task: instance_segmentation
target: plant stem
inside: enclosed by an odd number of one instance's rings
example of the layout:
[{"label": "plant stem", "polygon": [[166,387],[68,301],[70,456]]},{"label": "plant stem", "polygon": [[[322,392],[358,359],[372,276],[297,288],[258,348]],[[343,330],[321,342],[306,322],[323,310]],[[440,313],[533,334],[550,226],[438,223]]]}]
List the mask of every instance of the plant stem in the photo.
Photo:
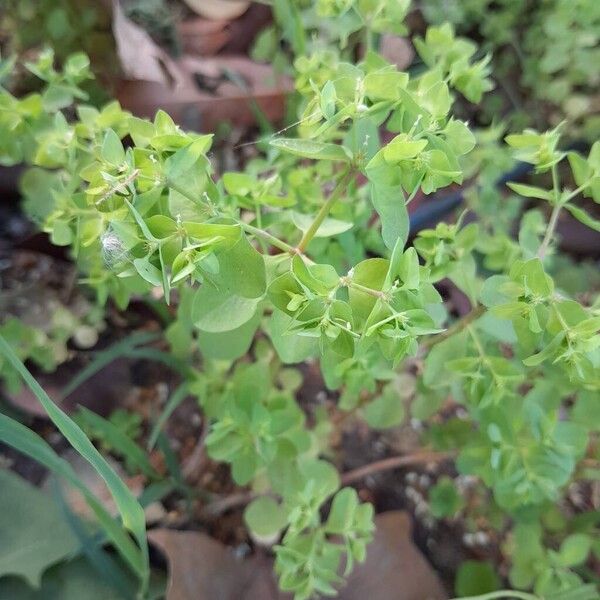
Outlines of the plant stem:
[{"label": "plant stem", "polygon": [[373,289],[354,282],[350,280],[350,281],[345,280],[343,284],[348,286],[346,287],[351,287],[362,292],[377,298],[383,299],[386,298],[385,292]]},{"label": "plant stem", "polygon": [[[454,453],[446,452],[421,451],[411,454],[391,457],[371,463],[345,473],[341,475],[341,486],[348,485],[372,474],[397,468],[432,462],[441,462],[453,457]],[[226,496],[207,505],[202,512],[205,518],[213,518],[229,510],[246,505],[260,495],[251,491],[246,491]]]},{"label": "plant stem", "polygon": [[428,349],[457,333],[463,330],[485,313],[485,307],[482,305],[478,305],[463,317],[457,321],[445,331],[423,342],[421,346],[424,348]]},{"label": "plant stem", "polygon": [[297,247],[297,250],[302,253],[313,238],[321,225],[329,213],[332,207],[342,194],[352,175],[351,171],[347,170],[342,176],[331,194],[319,211],[313,222],[303,236]]},{"label": "plant stem", "polygon": [[[262,216],[260,204],[256,200],[255,205],[256,222],[258,229],[263,230],[262,221]],[[265,239],[261,237],[259,242],[264,254],[268,253],[268,250]]]},{"label": "plant stem", "polygon": [[554,205],[546,231],[545,235],[539,248],[537,255],[540,260],[543,261],[545,257],[552,239],[554,236],[560,212],[562,208],[563,204],[560,200],[560,192],[558,178],[557,166],[556,164],[552,166],[552,174],[554,197]]},{"label": "plant stem", "polygon": [[291,254],[295,254],[297,253],[295,248],[264,230],[253,226],[241,221],[238,222],[243,230],[264,240],[271,244],[273,246],[283,251]]},{"label": "plant stem", "polygon": [[249,504],[254,499],[260,495],[255,492],[249,491],[236,493],[217,500],[207,505],[202,512],[202,516],[205,518],[215,518],[232,509]]},{"label": "plant stem", "polygon": [[348,485],[375,473],[418,464],[444,461],[452,457],[454,453],[446,452],[421,451],[411,454],[400,456],[395,456],[380,460],[349,471],[341,475],[341,486]]}]

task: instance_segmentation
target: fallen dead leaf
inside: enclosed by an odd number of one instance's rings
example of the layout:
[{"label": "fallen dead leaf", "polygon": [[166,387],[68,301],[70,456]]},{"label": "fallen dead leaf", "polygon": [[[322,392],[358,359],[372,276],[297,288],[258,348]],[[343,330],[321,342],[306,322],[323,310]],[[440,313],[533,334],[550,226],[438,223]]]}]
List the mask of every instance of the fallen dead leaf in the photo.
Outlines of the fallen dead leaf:
[{"label": "fallen dead leaf", "polygon": [[251,125],[257,122],[253,106],[258,106],[270,122],[276,122],[282,119],[285,109],[285,96],[293,87],[290,79],[276,76],[270,66],[256,63],[243,56],[209,57],[200,59],[192,56],[185,56],[178,62],[182,69],[194,77],[199,85],[189,82],[174,90],[167,85],[153,82],[142,82],[122,81],[117,90],[117,97],[124,108],[139,116],[152,118],[159,108],[166,110],[181,127],[198,131],[213,131],[219,123],[226,121],[236,125]]},{"label": "fallen dead leaf", "polygon": [[184,0],[187,5],[196,13],[206,18],[214,20],[231,20],[236,18],[243,14],[250,6],[250,2],[246,0]]},{"label": "fallen dead leaf", "polygon": [[376,516],[376,533],[373,541],[368,548],[367,559],[363,564],[357,566],[347,580],[346,586],[340,591],[339,600],[388,600],[392,597],[396,600],[444,600],[448,598],[439,579],[425,558],[413,543],[411,536],[412,527],[409,515],[404,511],[391,511]]},{"label": "fallen dead leaf", "polygon": [[217,54],[230,40],[231,34],[228,28],[229,21],[217,20],[212,20],[201,18],[190,18],[176,25],[183,50],[186,54],[205,56]]},{"label": "fallen dead leaf", "polygon": [[169,565],[169,579],[166,598],[170,600],[274,600],[285,597],[277,592],[271,570],[271,564],[258,558],[244,559],[237,559],[229,548],[205,534],[191,531],[183,532],[164,529],[149,531],[148,539],[166,555]]},{"label": "fallen dead leaf", "polygon": [[[166,600],[283,600],[291,597],[277,590],[272,570],[272,559],[256,556],[244,560],[236,558],[228,547],[202,533],[157,529],[149,533],[149,539],[166,555],[169,565],[169,581]],[[405,511],[393,511],[376,516],[376,532],[374,540],[369,546],[366,563],[356,567],[339,594],[340,600],[391,600],[446,600],[447,596],[437,576],[424,557],[412,542],[410,518]]]},{"label": "fallen dead leaf", "polygon": [[155,43],[147,32],[127,18],[122,9],[119,0],[113,0],[112,4],[113,18],[113,32],[117,48],[117,53],[125,76],[134,80],[148,81],[180,86],[186,79],[186,75],[171,57]]},{"label": "fallen dead leaf", "polygon": [[228,29],[230,33],[230,39],[222,51],[227,54],[241,54],[245,55],[249,54],[251,48],[259,32],[272,22],[272,11],[270,6],[265,4],[261,4],[254,2],[242,16],[230,22]]}]

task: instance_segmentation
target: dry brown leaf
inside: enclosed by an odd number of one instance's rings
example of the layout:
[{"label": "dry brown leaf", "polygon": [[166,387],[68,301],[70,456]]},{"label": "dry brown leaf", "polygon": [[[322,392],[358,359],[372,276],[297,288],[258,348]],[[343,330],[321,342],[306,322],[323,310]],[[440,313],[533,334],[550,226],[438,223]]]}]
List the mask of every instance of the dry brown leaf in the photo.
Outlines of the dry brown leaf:
[{"label": "dry brown leaf", "polygon": [[391,600],[446,600],[447,596],[436,574],[413,542],[411,536],[412,529],[409,515],[404,511],[391,511],[376,516],[376,532],[374,540],[369,546],[365,563],[357,566],[347,580],[346,586],[340,591],[339,600]]},{"label": "dry brown leaf", "polygon": [[198,14],[206,18],[213,20],[231,20],[236,18],[243,14],[250,6],[250,2],[246,0],[184,0],[189,7]]},{"label": "dry brown leaf", "polygon": [[246,559],[237,559],[228,547],[204,534],[197,532],[183,532],[164,529],[150,531],[148,535],[150,541],[161,549],[168,559],[169,567],[169,579],[166,600],[276,600],[284,597],[277,592],[272,577],[271,564],[258,558]]},{"label": "dry brown leaf", "polygon": [[158,47],[147,32],[127,18],[122,9],[119,0],[113,0],[112,4],[113,18],[113,31],[117,48],[117,53],[124,73],[127,78],[135,80],[147,81],[173,85],[181,85],[186,79],[185,74],[166,52]]},{"label": "dry brown leaf", "polygon": [[[124,108],[139,116],[152,118],[159,108],[165,109],[183,128],[199,131],[212,131],[224,121],[240,126],[248,126],[257,122],[253,108],[254,101],[272,123],[282,119],[285,111],[285,96],[292,88],[291,80],[276,76],[270,66],[256,63],[242,56],[196,58],[187,55],[178,62],[186,73],[196,75],[197,79],[209,81],[213,85],[204,90],[190,82],[174,90],[165,85],[149,82],[121,82],[117,90],[117,97]],[[231,74],[235,74],[235,80],[240,81],[241,85],[231,82]]]},{"label": "dry brown leaf", "polygon": [[[272,569],[272,561],[259,556],[244,560],[236,559],[229,548],[205,534],[197,532],[183,532],[160,529],[149,532],[149,540],[161,549],[167,558],[170,570],[167,600],[281,600],[291,597],[276,590]],[[411,540],[410,516],[404,511],[393,511],[376,516],[377,529],[374,541],[369,545],[366,563],[356,567],[339,595],[340,600],[436,600],[445,600],[447,597],[435,573]]]},{"label": "dry brown leaf", "polygon": [[231,34],[228,28],[228,21],[222,21],[210,20],[202,18],[193,18],[183,21],[177,25],[177,29],[183,50],[187,54],[203,56],[208,56],[216,54],[230,41]]}]

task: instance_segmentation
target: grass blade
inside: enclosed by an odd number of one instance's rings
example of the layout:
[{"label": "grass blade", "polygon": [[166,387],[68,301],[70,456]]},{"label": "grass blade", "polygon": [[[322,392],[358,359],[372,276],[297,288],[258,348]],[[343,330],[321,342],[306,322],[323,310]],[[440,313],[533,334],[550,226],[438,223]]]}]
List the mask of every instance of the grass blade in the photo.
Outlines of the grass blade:
[{"label": "grass blade", "polygon": [[148,440],[147,444],[148,450],[152,450],[164,425],[174,411],[186,397],[188,392],[187,385],[183,384],[178,386],[169,399],[154,426]]},{"label": "grass blade", "polygon": [[141,551],[133,542],[121,525],[117,523],[79,478],[69,463],[57,455],[53,449],[37,434],[17,421],[0,413],[0,440],[20,452],[27,455],[70,483],[76,489],[81,492],[90,508],[94,513],[109,539],[111,540],[121,555],[139,577],[142,577],[144,569],[143,558]]},{"label": "grass blade", "polygon": [[108,443],[115,452],[127,459],[132,466],[151,479],[157,479],[159,475],[151,464],[146,452],[122,431],[111,422],[84,407],[80,407],[78,418],[90,429],[104,440]]},{"label": "grass blade", "polygon": [[118,508],[123,524],[133,535],[138,543],[141,554],[141,560],[137,570],[141,580],[141,592],[144,596],[148,587],[149,573],[149,563],[144,511],[133,494],[94,446],[77,424],[57,406],[53,402],[17,356],[4,338],[0,335],[0,353],[17,371],[42,405],[50,418],[62,434],[82,457],[87,460],[105,482]]},{"label": "grass blade", "polygon": [[104,581],[110,582],[112,586],[124,599],[135,597],[135,583],[132,578],[125,573],[121,564],[103,548],[105,536],[97,533],[93,534],[79,516],[72,511],[56,479],[54,479],[52,488],[66,520],[74,534],[79,541],[82,551],[90,564]]}]

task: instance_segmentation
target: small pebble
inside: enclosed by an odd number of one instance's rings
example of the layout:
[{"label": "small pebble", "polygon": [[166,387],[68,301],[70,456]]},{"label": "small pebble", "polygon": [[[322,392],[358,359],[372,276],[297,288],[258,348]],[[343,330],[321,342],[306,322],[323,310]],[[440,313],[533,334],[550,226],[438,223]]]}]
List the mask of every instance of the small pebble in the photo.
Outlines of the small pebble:
[{"label": "small pebble", "polygon": [[428,475],[424,474],[419,477],[419,486],[426,489],[430,487],[431,483],[431,479]]},{"label": "small pebble", "polygon": [[416,484],[418,480],[418,473],[414,472],[411,471],[405,475],[405,481],[409,483],[410,484]]}]

